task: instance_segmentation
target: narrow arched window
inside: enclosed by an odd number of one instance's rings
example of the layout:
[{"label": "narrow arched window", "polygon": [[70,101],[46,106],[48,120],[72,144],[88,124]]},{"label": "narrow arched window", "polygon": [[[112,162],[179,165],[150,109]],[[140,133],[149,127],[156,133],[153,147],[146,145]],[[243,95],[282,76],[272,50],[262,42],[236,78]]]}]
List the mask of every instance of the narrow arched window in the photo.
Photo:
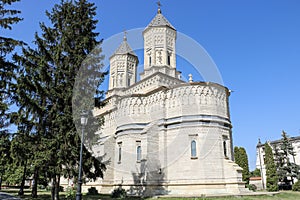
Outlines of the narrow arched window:
[{"label": "narrow arched window", "polygon": [[197,141],[193,140],[191,142],[191,157],[194,158],[197,156],[196,147],[196,142]]},{"label": "narrow arched window", "polygon": [[141,160],[141,146],[137,146],[137,161],[140,162]]},{"label": "narrow arched window", "polygon": [[226,141],[224,139],[223,144],[224,156],[227,157],[227,148]]},{"label": "narrow arched window", "polygon": [[170,58],[171,60],[170,55],[171,54],[168,54],[167,61],[168,61],[168,65],[170,65],[171,61]]},{"label": "narrow arched window", "polygon": [[130,84],[130,79],[129,77],[127,83],[129,87],[131,83]]},{"label": "narrow arched window", "polygon": [[118,158],[119,162],[121,162],[121,150],[122,152],[121,147],[120,145],[119,150],[119,160]]},{"label": "narrow arched window", "polygon": [[149,66],[151,66],[151,56],[149,56]]},{"label": "narrow arched window", "polygon": [[119,142],[118,145],[118,163],[121,163],[121,160],[122,156],[121,158],[122,150],[122,142]]}]

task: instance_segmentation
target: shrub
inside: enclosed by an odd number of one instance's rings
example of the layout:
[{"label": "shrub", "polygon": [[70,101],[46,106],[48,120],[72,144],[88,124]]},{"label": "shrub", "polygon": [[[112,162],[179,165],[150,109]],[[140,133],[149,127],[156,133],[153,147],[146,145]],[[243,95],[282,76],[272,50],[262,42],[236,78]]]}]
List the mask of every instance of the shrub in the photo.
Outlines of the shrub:
[{"label": "shrub", "polygon": [[40,190],[45,190],[47,188],[43,185],[39,185],[36,187]]},{"label": "shrub", "polygon": [[126,198],[127,197],[127,193],[126,193],[125,189],[123,189],[120,187],[116,188],[118,189],[114,189],[111,195],[112,198]]},{"label": "shrub", "polygon": [[257,186],[253,184],[249,184],[248,187],[249,190],[256,191],[257,190]]},{"label": "shrub", "polygon": [[97,195],[98,193],[97,189],[94,187],[92,187],[88,189],[88,191],[87,195]]},{"label": "shrub", "polygon": [[[45,189],[47,191],[51,191],[52,190],[52,186],[48,185]],[[59,192],[64,192],[64,187],[63,186],[59,186]]]},{"label": "shrub", "polygon": [[48,187],[47,185],[45,189],[47,190],[45,191],[51,191],[51,187],[52,188],[49,184]]},{"label": "shrub", "polygon": [[300,191],[300,181],[298,181],[292,186],[292,190],[295,191]]},{"label": "shrub", "polygon": [[68,187],[66,188],[66,192],[65,199],[68,200],[74,200],[76,196],[76,190],[72,187]]}]

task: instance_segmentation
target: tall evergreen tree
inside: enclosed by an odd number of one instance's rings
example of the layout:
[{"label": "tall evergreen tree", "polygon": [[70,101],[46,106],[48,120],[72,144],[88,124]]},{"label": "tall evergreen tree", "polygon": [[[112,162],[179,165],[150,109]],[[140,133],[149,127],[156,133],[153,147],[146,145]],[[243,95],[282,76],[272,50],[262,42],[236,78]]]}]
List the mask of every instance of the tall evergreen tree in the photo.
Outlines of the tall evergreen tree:
[{"label": "tall evergreen tree", "polygon": [[10,139],[8,134],[2,132],[0,135],[0,191],[2,186],[2,181],[5,174],[7,170],[8,166],[11,162],[10,151],[9,152],[10,146]]},{"label": "tall evergreen tree", "polygon": [[[16,46],[21,44],[21,42],[5,36],[0,35],[0,95],[0,155],[0,189],[1,191],[2,178],[7,168],[6,164],[7,165],[10,159],[9,156],[9,141],[10,135],[8,129],[7,129],[10,124],[10,117],[9,108],[12,103],[11,98],[12,86],[15,75],[16,65],[10,61],[11,54],[14,50]],[[12,4],[20,0],[0,0],[0,29],[5,29],[12,30],[12,25],[18,23],[21,19],[18,15],[20,11],[12,9],[7,8]]]},{"label": "tall evergreen tree", "polygon": [[270,191],[278,191],[278,178],[276,170],[276,166],[275,164],[274,157],[271,146],[266,142],[264,146],[265,146],[265,160],[264,160],[266,168],[266,182],[267,190]]},{"label": "tall evergreen tree", "polygon": [[[35,183],[37,184],[39,172],[43,171],[42,168],[46,166],[47,174],[53,185],[52,195],[52,199],[59,200],[59,192],[60,176],[72,178],[77,177],[78,169],[80,138],[73,121],[73,113],[79,113],[79,110],[73,110],[72,105],[72,99],[77,102],[81,109],[92,110],[91,104],[88,106],[82,102],[86,93],[87,84],[89,89],[93,88],[96,95],[101,96],[101,91],[97,90],[99,84],[103,81],[104,75],[100,70],[102,66],[101,62],[102,58],[99,46],[100,42],[95,38],[99,35],[95,31],[97,21],[93,19],[96,14],[96,9],[95,5],[84,0],[77,1],[61,1],[61,3],[55,5],[51,12],[46,13],[53,26],[49,27],[42,23],[40,24],[42,35],[35,34],[35,39],[36,49],[32,49],[28,47],[23,49],[23,55],[17,59],[24,68],[23,74],[18,79],[18,88],[19,96],[18,103],[23,112],[29,112],[27,121],[32,121],[34,125],[31,132],[36,138],[35,147],[40,149],[41,154],[35,154],[34,159],[36,161],[33,165],[36,170],[35,176]],[[84,152],[84,164],[83,169],[85,178],[96,178],[102,176],[102,170],[106,167],[100,161],[93,157],[85,147]],[[82,82],[77,82],[82,90],[78,93],[74,94],[73,89],[75,85],[75,78],[83,71],[79,71],[81,66],[86,67],[85,74],[80,76],[87,78]],[[98,121],[92,117],[91,112],[90,112],[89,127],[93,127]]]},{"label": "tall evergreen tree", "polygon": [[234,149],[234,159],[236,163],[240,162],[240,158],[239,147],[235,146]]},{"label": "tall evergreen tree", "polygon": [[13,159],[13,167],[22,169],[22,174],[20,182],[20,188],[18,194],[20,195],[24,195],[24,188],[28,170],[28,164],[30,167],[30,162],[31,154],[34,153],[29,150],[32,145],[31,141],[28,134],[24,133],[19,133],[12,139],[10,149],[11,147],[11,155]]},{"label": "tall evergreen tree", "polygon": [[287,185],[294,184],[294,180],[295,178],[299,178],[300,171],[300,167],[295,162],[295,155],[296,155],[291,142],[287,134],[283,131],[282,132],[282,137],[279,146],[275,146],[275,158],[277,167],[277,171],[278,177],[280,182],[285,183],[285,185]]},{"label": "tall evergreen tree", "polygon": [[234,150],[234,155],[235,161],[239,166],[243,168],[242,175],[242,179],[247,183],[245,184],[249,184],[250,173],[249,170],[248,157],[246,151],[243,147],[235,147]]},{"label": "tall evergreen tree", "polygon": [[260,177],[261,176],[261,172],[260,169],[256,168],[255,170],[250,172],[250,177]]}]

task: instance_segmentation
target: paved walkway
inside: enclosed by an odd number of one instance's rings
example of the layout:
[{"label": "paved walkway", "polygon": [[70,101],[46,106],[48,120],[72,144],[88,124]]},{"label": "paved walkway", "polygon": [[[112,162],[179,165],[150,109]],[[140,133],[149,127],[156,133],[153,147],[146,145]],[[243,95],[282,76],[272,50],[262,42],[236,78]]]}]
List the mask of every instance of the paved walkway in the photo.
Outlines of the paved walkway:
[{"label": "paved walkway", "polygon": [[9,194],[0,192],[0,200],[22,200],[20,198],[13,196]]}]

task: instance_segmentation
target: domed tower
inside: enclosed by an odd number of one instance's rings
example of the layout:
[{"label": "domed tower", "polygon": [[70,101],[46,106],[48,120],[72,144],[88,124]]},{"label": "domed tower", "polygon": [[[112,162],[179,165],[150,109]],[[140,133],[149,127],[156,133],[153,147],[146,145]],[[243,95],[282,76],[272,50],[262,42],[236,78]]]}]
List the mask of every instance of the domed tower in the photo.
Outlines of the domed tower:
[{"label": "domed tower", "polygon": [[168,20],[163,16],[160,7],[160,3],[158,9],[158,10],[156,15],[143,32],[144,44],[144,71],[141,75],[141,79],[145,78],[159,71],[170,76],[178,78],[180,73],[176,71],[176,52],[175,47],[176,39],[177,35],[176,30]]},{"label": "domed tower", "polygon": [[110,70],[109,91],[107,92],[111,93],[114,90],[125,88],[126,88],[132,85],[136,82],[137,72],[138,58],[129,45],[127,41],[126,33],[125,31],[123,41],[112,56],[110,58]]}]

